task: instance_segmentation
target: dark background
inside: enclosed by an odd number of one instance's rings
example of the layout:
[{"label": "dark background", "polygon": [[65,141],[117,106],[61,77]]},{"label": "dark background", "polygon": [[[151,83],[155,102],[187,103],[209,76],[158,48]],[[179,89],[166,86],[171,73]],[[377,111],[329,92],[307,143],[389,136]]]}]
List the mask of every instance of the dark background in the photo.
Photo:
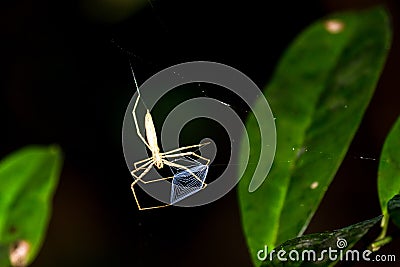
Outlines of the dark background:
[{"label": "dark background", "polygon": [[[394,37],[392,49],[377,89],[360,128],[336,177],[311,223],[307,233],[336,229],[376,216],[380,211],[376,189],[376,176],[380,151],[385,137],[400,111],[399,102],[400,67],[399,28],[399,5],[398,1],[285,1],[208,1],[157,0],[152,2],[120,0],[44,1],[2,1],[0,12],[1,54],[0,90],[1,138],[0,157],[4,156],[19,148],[29,144],[60,144],[66,157],[60,183],[54,199],[54,211],[44,246],[33,266],[252,266],[241,227],[235,190],[216,202],[197,208],[168,208],[145,212],[138,211],[130,190],[131,177],[125,164],[121,142],[122,119],[134,89],[127,58],[132,60],[139,83],[165,68],[178,63],[199,60],[215,61],[229,65],[245,73],[261,88],[267,83],[278,60],[284,50],[299,32],[316,19],[335,11],[366,8],[377,3],[385,3],[392,15]],[[381,250],[380,254],[397,254],[400,243],[398,240]],[[378,160],[364,160],[359,157],[373,158]]]}]

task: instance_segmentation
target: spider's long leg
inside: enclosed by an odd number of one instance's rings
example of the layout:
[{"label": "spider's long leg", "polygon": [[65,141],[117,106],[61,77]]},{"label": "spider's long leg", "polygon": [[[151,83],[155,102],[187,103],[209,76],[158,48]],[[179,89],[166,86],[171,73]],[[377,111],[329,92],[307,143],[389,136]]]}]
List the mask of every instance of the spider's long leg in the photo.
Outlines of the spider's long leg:
[{"label": "spider's long leg", "polygon": [[138,168],[137,165],[143,163],[144,163],[146,164],[144,164],[141,166],[139,168],[143,166],[147,165],[147,163],[144,162],[146,162],[150,161],[154,158],[150,157],[149,158],[142,160],[139,161],[134,163],[135,170],[136,169]]},{"label": "spider's long leg", "polygon": [[187,149],[191,148],[200,147],[204,146],[210,143],[211,142],[207,142],[207,143],[200,144],[188,146],[179,148],[166,152],[160,153],[162,156],[170,154],[176,152]]},{"label": "spider's long leg", "polygon": [[[136,167],[135,165],[137,164],[134,164],[135,168],[131,171],[131,173],[132,175],[137,172],[148,167],[150,165],[154,163],[154,161],[149,161],[143,164],[139,167]],[[136,175],[135,177],[137,177]]]},{"label": "spider's long leg", "polygon": [[150,162],[145,164],[145,165],[149,164],[148,165],[147,167],[143,166],[141,167],[142,169],[145,168],[145,169],[138,177],[135,173],[141,169],[139,168],[140,169],[136,169],[132,171],[131,170],[131,175],[135,177],[136,178],[132,184],[133,185],[140,181],[145,182],[142,179],[142,177],[148,173],[153,166],[153,164],[150,164],[154,162]]},{"label": "spider's long leg", "polygon": [[[139,93],[137,98],[133,109],[132,112],[133,117],[136,129],[136,131],[138,135],[147,147],[151,150],[151,148],[150,146],[140,132],[140,131],[137,120],[136,115],[136,109],[139,101],[140,95],[140,93]],[[135,83],[137,88],[136,80],[135,78]]]},{"label": "spider's long leg", "polygon": [[205,188],[206,184],[196,175],[188,168],[185,166],[171,162],[167,160],[163,159],[163,163],[168,166],[179,168],[183,169],[188,172],[192,175],[199,181],[200,181]]},{"label": "spider's long leg", "polygon": [[140,205],[134,189],[134,183],[131,184],[131,189],[135,199],[137,205],[139,209],[140,210],[144,210],[153,209],[165,207],[170,206],[170,204],[168,204],[157,206],[142,208]]},{"label": "spider's long leg", "polygon": [[[148,165],[146,168],[139,176],[135,175],[135,172],[139,170],[135,170],[130,173],[136,178],[133,182],[132,181],[131,188],[132,192],[134,196],[136,203],[139,209],[139,210],[143,210],[159,208],[165,207],[171,205],[169,204],[163,205],[150,207],[142,208],[140,205],[134,189],[134,185],[139,181],[146,184],[149,183],[155,182],[168,179],[173,178],[173,176],[171,177],[162,178],[149,181],[146,181],[142,180],[142,177],[149,172],[149,171],[153,165],[152,163],[152,161],[147,163],[144,165]],[[141,166],[141,168],[144,168],[146,166]]]},{"label": "spider's long leg", "polygon": [[[140,181],[141,182],[145,184],[156,182],[173,178],[175,176],[170,176],[168,177],[155,179],[147,181],[140,179],[149,172],[152,166],[151,164],[154,162],[147,162],[147,163],[135,170],[131,171],[132,177],[133,175],[136,179],[137,180],[133,183],[135,184]],[[140,169],[145,169],[139,176],[135,174],[136,172],[142,170]]]},{"label": "spider's long leg", "polygon": [[168,177],[160,178],[152,180],[147,181],[141,180],[142,183],[147,184],[155,182],[159,182],[160,181],[169,179],[174,178],[174,176],[170,176]]},{"label": "spider's long leg", "polygon": [[183,153],[176,154],[170,155],[166,155],[162,157],[167,158],[173,158],[186,156],[190,155],[195,156],[201,159],[202,159],[207,162],[205,165],[209,165],[210,159],[208,159],[197,154],[193,152],[185,152]]}]

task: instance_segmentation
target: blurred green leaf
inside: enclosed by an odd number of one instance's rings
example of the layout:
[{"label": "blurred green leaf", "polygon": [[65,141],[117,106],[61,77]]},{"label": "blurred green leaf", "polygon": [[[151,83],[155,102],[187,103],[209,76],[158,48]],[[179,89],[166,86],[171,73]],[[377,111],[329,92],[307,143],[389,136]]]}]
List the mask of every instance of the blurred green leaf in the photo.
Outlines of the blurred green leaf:
[{"label": "blurred green leaf", "polygon": [[[274,256],[270,262],[269,257],[260,265],[264,267],[269,266],[285,266],[289,267],[312,266],[333,266],[339,259],[341,249],[342,250],[343,259],[357,259],[357,254],[352,254],[353,251],[345,253],[350,249],[369,231],[369,229],[381,220],[382,216],[378,216],[378,217],[355,224],[338,230],[331,231],[320,233],[310,234],[287,241],[277,247],[275,251],[283,250],[288,253],[293,250],[297,251],[299,254],[299,261],[291,261],[288,254],[284,255],[289,260],[283,262],[277,258],[275,254],[270,254]],[[329,253],[322,254],[323,250],[329,251],[329,248],[337,250],[336,254],[332,252],[332,256],[337,258],[329,258]],[[358,257],[359,261],[363,260],[362,256],[363,251],[359,251]],[[302,253],[304,253],[304,258],[301,258]],[[295,252],[292,257],[296,257]],[[321,255],[325,256],[322,260]],[[316,253],[310,252],[311,250]],[[306,259],[303,262],[302,259]]]},{"label": "blurred green leaf", "polygon": [[128,18],[141,9],[147,5],[153,8],[152,0],[81,0],[79,3],[84,14],[89,18],[93,20],[102,22],[111,23],[117,23],[122,21]]},{"label": "blurred green leaf", "polygon": [[400,228],[400,195],[396,195],[389,201],[387,206],[388,212],[393,221],[396,226]]},{"label": "blurred green leaf", "polygon": [[58,182],[62,161],[61,150],[56,146],[43,147],[37,146],[32,146],[22,149],[8,156],[0,162],[0,267],[11,265],[8,260],[10,248],[27,246],[29,250],[25,258],[22,253],[21,261],[29,264],[35,257],[39,251],[44,238],[50,216],[52,197]]},{"label": "blurred green leaf", "polygon": [[388,135],[385,141],[382,151],[380,159],[380,163],[378,173],[378,191],[382,212],[386,217],[388,212],[387,209],[388,201],[396,195],[400,193],[400,117],[399,117]]},{"label": "blurred green leaf", "polygon": [[[257,267],[260,263],[256,257],[257,251],[265,245],[271,247],[300,235],[304,232],[341,163],[372,96],[384,64],[391,41],[391,32],[387,14],[383,8],[375,8],[366,11],[337,14],[313,24],[298,37],[284,54],[270,83],[265,90],[266,97],[276,118],[277,136],[277,150],[273,166],[267,178],[261,187],[253,193],[248,193],[248,186],[254,172],[254,165],[249,165],[239,185],[239,198],[243,225],[252,259]],[[258,126],[254,116],[250,116],[245,127],[251,137],[250,162],[256,162],[259,156],[260,140],[258,136]]]}]

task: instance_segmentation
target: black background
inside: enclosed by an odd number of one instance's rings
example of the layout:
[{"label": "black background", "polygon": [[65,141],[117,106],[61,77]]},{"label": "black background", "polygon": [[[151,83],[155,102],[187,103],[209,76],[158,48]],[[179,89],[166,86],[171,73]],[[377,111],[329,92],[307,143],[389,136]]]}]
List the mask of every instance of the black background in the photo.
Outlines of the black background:
[{"label": "black background", "polygon": [[[378,215],[380,211],[376,189],[376,175],[379,161],[360,159],[365,157],[378,159],[384,139],[399,113],[400,56],[399,39],[399,3],[395,1],[257,1],[161,0],[139,3],[137,8],[124,15],[124,8],[107,9],[107,3],[112,6],[125,1],[40,1],[23,0],[19,1],[3,1],[0,12],[1,54],[1,90],[0,94],[1,138],[0,157],[26,145],[59,143],[63,150],[65,161],[59,187],[55,195],[53,215],[44,246],[33,266],[252,266],[241,227],[235,189],[217,202],[191,209],[171,208],[145,212],[138,212],[130,190],[131,177],[124,162],[121,141],[122,119],[134,89],[127,58],[132,60],[139,83],[166,67],[183,62],[199,60],[215,61],[229,65],[245,73],[261,88],[267,83],[278,60],[284,50],[300,31],[315,20],[329,13],[343,10],[365,8],[378,3],[385,3],[392,15],[394,38],[391,52],[374,96],[350,149],[336,177],[311,223],[307,233],[340,228]],[[397,240],[379,252],[383,254],[396,254],[400,244]]]}]

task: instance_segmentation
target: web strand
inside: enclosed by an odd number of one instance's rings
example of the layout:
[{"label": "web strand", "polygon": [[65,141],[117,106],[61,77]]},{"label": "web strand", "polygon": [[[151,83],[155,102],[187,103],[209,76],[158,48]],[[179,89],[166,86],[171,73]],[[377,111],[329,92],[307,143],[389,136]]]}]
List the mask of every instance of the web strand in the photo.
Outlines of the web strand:
[{"label": "web strand", "polygon": [[136,90],[138,93],[138,98],[139,96],[142,103],[145,107],[148,111],[148,109],[145,103],[141,97],[141,96],[137,82],[134,72],[131,61],[129,59],[129,63],[131,70],[135,85],[136,89]]}]

